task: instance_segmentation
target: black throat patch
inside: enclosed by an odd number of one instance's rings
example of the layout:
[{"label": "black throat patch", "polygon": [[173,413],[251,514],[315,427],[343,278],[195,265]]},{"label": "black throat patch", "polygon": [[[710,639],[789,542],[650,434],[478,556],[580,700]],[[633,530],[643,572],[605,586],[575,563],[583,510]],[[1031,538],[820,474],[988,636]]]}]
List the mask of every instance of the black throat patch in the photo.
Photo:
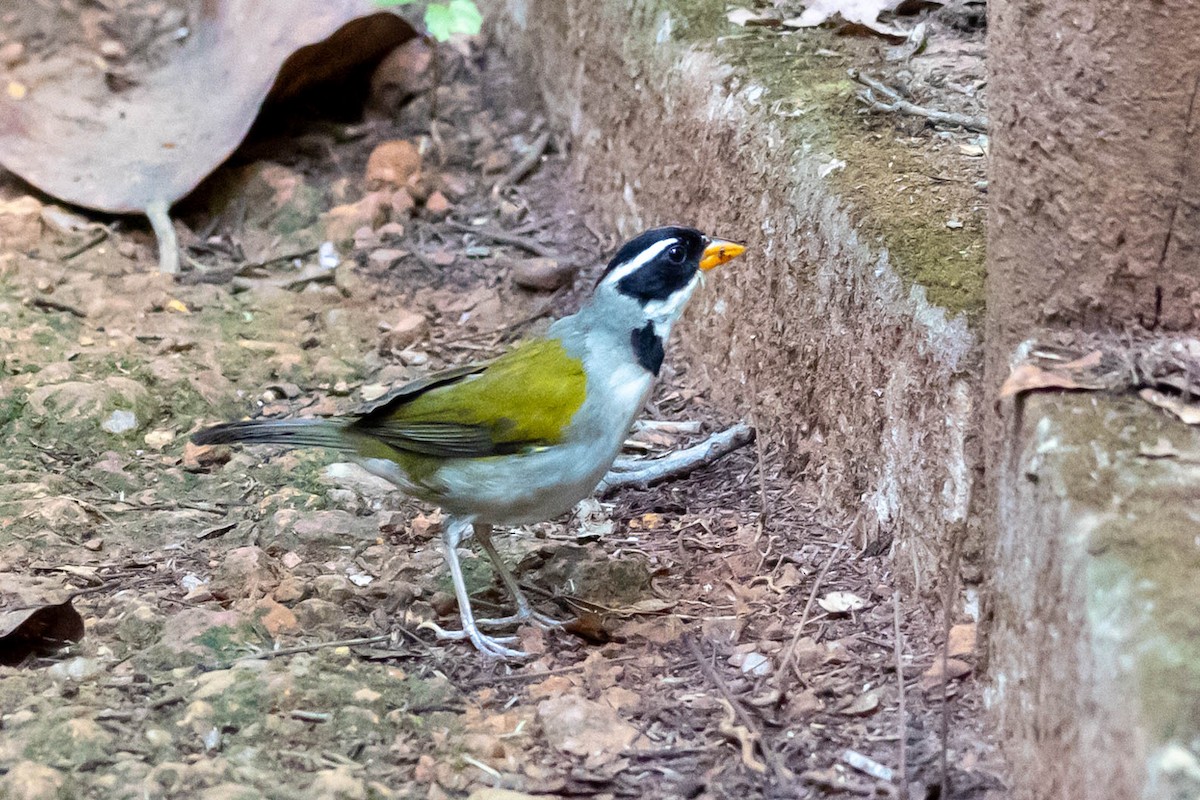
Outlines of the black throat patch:
[{"label": "black throat patch", "polygon": [[665,353],[662,339],[657,333],[652,322],[648,322],[643,328],[632,330],[631,335],[631,342],[633,351],[639,364],[654,375],[658,375],[663,362]]}]

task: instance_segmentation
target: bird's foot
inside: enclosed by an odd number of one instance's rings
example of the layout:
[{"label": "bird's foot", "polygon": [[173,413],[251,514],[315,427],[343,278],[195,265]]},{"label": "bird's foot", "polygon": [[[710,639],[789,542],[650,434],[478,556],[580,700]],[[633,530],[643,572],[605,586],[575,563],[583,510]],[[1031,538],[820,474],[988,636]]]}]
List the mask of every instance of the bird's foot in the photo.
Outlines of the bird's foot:
[{"label": "bird's foot", "polygon": [[522,659],[530,657],[531,654],[505,646],[517,642],[517,636],[490,636],[479,630],[479,625],[490,621],[480,620],[468,627],[456,631],[446,630],[432,621],[422,622],[419,628],[432,630],[437,639],[444,641],[459,641],[468,640],[482,653],[487,656],[503,659]]}]

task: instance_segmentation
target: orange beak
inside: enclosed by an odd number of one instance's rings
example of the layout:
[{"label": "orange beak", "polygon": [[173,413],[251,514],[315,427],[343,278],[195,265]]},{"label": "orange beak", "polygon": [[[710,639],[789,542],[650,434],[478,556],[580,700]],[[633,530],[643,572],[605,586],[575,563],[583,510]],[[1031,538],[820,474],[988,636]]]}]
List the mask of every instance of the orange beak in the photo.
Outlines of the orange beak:
[{"label": "orange beak", "polygon": [[712,238],[706,248],[700,261],[699,268],[704,271],[709,271],[735,258],[745,252],[746,248],[744,245],[730,241]]}]

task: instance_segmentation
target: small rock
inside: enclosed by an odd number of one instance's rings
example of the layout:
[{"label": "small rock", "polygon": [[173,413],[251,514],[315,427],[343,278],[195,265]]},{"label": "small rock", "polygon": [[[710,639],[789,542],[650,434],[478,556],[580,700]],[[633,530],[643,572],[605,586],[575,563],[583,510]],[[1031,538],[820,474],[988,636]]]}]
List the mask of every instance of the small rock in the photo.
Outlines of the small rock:
[{"label": "small rock", "polygon": [[366,800],[367,792],[365,782],[354,775],[349,768],[340,766],[334,769],[321,770],[315,774],[306,797],[312,800]]},{"label": "small rock", "polygon": [[348,579],[341,575],[321,575],[314,579],[314,590],[319,598],[335,604],[342,604],[355,596],[354,588]]},{"label": "small rock", "polygon": [[259,790],[245,783],[223,782],[206,789],[197,796],[197,800],[261,800],[264,796]]},{"label": "small rock", "polygon": [[131,411],[121,409],[113,411],[101,424],[102,430],[111,434],[118,435],[126,433],[137,429],[139,423],[136,415]]},{"label": "small rock", "polygon": [[104,664],[98,659],[78,656],[62,662],[57,663],[50,667],[48,671],[50,677],[58,681],[82,682],[102,673],[105,669]]},{"label": "small rock", "polygon": [[276,638],[282,634],[296,633],[299,629],[298,620],[293,612],[276,600],[269,597],[263,597],[256,605],[256,612],[259,616],[259,620],[271,636]]},{"label": "small rock", "polygon": [[421,168],[422,158],[416,145],[407,140],[389,140],[379,144],[368,158],[365,178],[369,190],[375,190],[390,187],[393,191],[404,186]]},{"label": "small rock", "polygon": [[143,734],[149,744],[155,748],[162,748],[171,744],[172,738],[168,732],[160,728],[151,728],[146,730]]},{"label": "small rock", "polygon": [[452,205],[446,196],[439,190],[434,190],[427,198],[425,204],[425,208],[428,213],[436,218],[446,215],[452,209]]},{"label": "small rock", "polygon": [[271,595],[274,600],[280,603],[294,603],[304,598],[307,591],[305,583],[299,578],[295,576],[287,576],[282,579]]},{"label": "small rock", "polygon": [[371,193],[354,203],[337,205],[320,215],[320,223],[324,238],[338,245],[356,242],[359,229],[366,228],[369,236],[373,229],[385,223],[391,203],[390,196],[380,193]]},{"label": "small rock", "polygon": [[57,800],[65,783],[65,776],[56,769],[31,761],[20,761],[12,765],[5,776],[0,781],[0,796],[12,800]]},{"label": "small rock", "polygon": [[299,602],[293,609],[299,624],[303,630],[308,631],[321,627],[332,627],[340,623],[342,616],[342,612],[336,604],[320,598],[312,598]]},{"label": "small rock", "polygon": [[539,800],[538,796],[536,796],[517,791],[494,787],[487,787],[474,790],[468,797],[467,800]]},{"label": "small rock", "polygon": [[549,291],[556,289],[570,282],[577,270],[574,266],[563,264],[553,258],[532,258],[516,262],[512,268],[512,277],[515,284],[525,289]]},{"label": "small rock", "polygon": [[99,52],[103,57],[111,59],[124,59],[127,55],[126,48],[118,41],[111,39],[106,39],[100,43]]},{"label": "small rock", "polygon": [[381,248],[372,251],[368,257],[368,260],[371,265],[383,268],[389,268],[409,254],[405,250],[390,248]]},{"label": "small rock", "polygon": [[93,537],[86,540],[83,543],[84,548],[94,552],[102,551],[103,545],[103,539]]},{"label": "small rock", "polygon": [[232,449],[225,445],[198,445],[188,441],[184,447],[182,465],[185,470],[192,472],[206,472],[217,466],[228,463],[232,456]]},{"label": "small rock", "polygon": [[574,694],[566,694],[540,702],[537,707],[537,717],[542,727],[543,734],[548,743],[560,750],[578,756],[616,755],[631,745],[638,735],[637,729],[624,720],[609,706],[589,700]]},{"label": "small rock", "polygon": [[13,41],[0,46],[0,65],[10,68],[20,63],[24,57],[25,53],[25,48],[22,42],[17,41]]},{"label": "small rock", "polygon": [[411,194],[406,189],[401,189],[392,193],[389,197],[391,211],[391,215],[394,220],[399,219],[403,219],[412,215],[416,207],[416,203]]},{"label": "small rock", "polygon": [[389,113],[400,107],[405,99],[431,88],[432,80],[430,73],[433,51],[423,38],[416,37],[394,49],[380,62],[371,78],[369,104],[371,108],[384,113]]},{"label": "small rock", "polygon": [[262,548],[255,546],[246,546],[233,549],[226,554],[221,566],[216,569],[208,588],[216,598],[226,600],[247,597],[255,597],[272,590],[278,583],[279,578],[277,570],[271,558]]},{"label": "small rock", "polygon": [[166,447],[174,440],[176,435],[174,431],[168,430],[156,429],[146,434],[143,438],[144,443],[149,447],[153,449],[160,450]]},{"label": "small rock", "polygon": [[390,329],[380,338],[379,351],[383,355],[408,349],[414,344],[425,337],[429,329],[428,320],[421,314],[411,311],[402,311],[390,324]]},{"label": "small rock", "polygon": [[381,693],[368,687],[364,687],[355,691],[352,697],[356,702],[365,703],[372,703],[378,700],[382,697]]}]

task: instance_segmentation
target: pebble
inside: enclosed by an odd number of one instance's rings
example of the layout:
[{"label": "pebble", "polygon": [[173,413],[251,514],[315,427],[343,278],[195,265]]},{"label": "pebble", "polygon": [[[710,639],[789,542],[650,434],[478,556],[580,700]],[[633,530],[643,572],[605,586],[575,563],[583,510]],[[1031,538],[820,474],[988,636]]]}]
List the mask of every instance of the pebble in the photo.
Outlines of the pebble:
[{"label": "pebble", "polygon": [[561,263],[555,259],[549,258],[532,258],[516,262],[512,268],[512,277],[515,284],[526,289],[548,291],[556,289],[570,282],[577,270],[574,266]]},{"label": "pebble", "polygon": [[126,433],[137,429],[139,423],[136,415],[131,411],[118,409],[113,411],[101,424],[102,430],[115,435]]}]

